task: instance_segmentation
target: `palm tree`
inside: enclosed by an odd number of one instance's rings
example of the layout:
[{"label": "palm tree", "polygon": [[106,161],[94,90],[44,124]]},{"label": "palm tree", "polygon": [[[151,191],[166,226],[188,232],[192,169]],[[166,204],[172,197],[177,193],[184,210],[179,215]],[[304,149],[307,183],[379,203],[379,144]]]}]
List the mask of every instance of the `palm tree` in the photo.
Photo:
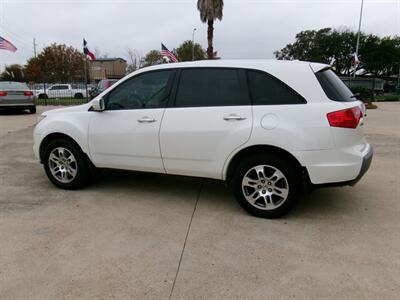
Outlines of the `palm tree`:
[{"label": "palm tree", "polygon": [[214,59],[213,42],[213,30],[214,32],[213,24],[216,19],[222,20],[223,14],[223,0],[198,0],[197,7],[200,12],[200,18],[202,22],[208,24],[208,33],[207,31],[208,44],[207,53],[208,59]]}]

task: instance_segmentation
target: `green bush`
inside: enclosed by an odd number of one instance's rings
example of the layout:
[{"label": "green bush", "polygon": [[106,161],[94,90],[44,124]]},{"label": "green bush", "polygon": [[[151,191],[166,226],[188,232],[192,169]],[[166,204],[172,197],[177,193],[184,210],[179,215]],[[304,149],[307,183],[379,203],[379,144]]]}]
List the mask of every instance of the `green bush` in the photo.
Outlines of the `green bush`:
[{"label": "green bush", "polygon": [[70,105],[76,105],[83,104],[88,102],[85,98],[81,99],[69,98],[50,98],[48,99],[36,99],[36,104],[39,105],[63,105],[61,106]]},{"label": "green bush", "polygon": [[384,95],[382,100],[380,101],[399,101],[399,96],[397,95]]}]

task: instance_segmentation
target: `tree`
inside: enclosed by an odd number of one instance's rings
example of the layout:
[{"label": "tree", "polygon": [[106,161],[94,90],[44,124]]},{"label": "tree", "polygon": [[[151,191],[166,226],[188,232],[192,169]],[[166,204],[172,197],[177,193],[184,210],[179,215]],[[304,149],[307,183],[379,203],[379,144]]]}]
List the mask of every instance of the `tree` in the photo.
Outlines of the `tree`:
[{"label": "tree", "polygon": [[151,50],[146,54],[144,58],[142,58],[141,65],[141,66],[145,67],[159,64],[163,63],[163,57],[160,51],[156,50]]},{"label": "tree", "polygon": [[400,56],[400,37],[387,37],[379,38],[373,35],[368,35],[365,39],[362,45],[363,48],[360,50],[363,68],[369,72],[375,75],[387,76],[394,75],[398,75],[399,70]]},{"label": "tree", "polygon": [[134,49],[128,48],[127,50],[128,62],[127,69],[127,73],[130,73],[135,71],[141,67],[141,63],[142,59],[139,52]]},{"label": "tree", "polygon": [[25,81],[24,76],[23,68],[21,65],[15,64],[11,64],[13,65],[6,66],[4,71],[0,74],[0,78],[1,80],[10,81],[16,81],[21,82]]},{"label": "tree", "polygon": [[30,81],[39,82],[70,82],[82,80],[84,76],[84,57],[82,53],[73,47],[69,47],[63,44],[55,44],[45,47],[41,53],[35,58],[29,59],[25,68],[26,76]]},{"label": "tree", "polygon": [[329,63],[332,56],[334,56],[336,60],[336,68],[339,73],[348,73],[350,66],[350,55],[356,42],[356,35],[349,31],[343,31],[341,32],[333,30],[330,28],[325,28],[318,30],[310,30],[302,31],[296,35],[296,40],[293,44],[289,44],[284,48],[279,51],[274,52],[277,59],[291,60],[296,59],[316,62]]},{"label": "tree", "polygon": [[208,59],[213,59],[215,55],[213,48],[213,35],[214,27],[213,27],[215,19],[222,20],[223,14],[223,0],[198,0],[197,4],[197,8],[200,12],[200,18],[203,23],[207,23],[208,25],[207,37],[208,41],[207,55]]},{"label": "tree", "polygon": [[[318,30],[310,30],[302,31],[296,35],[296,42],[287,45],[283,49],[274,52],[277,59],[291,60],[295,59],[316,62],[329,63],[332,56],[336,58],[335,68],[337,73],[342,74],[349,74],[351,67],[351,54],[354,50],[356,44],[357,34],[348,30],[336,30],[329,28],[325,28]],[[361,67],[364,71],[378,75],[391,75],[396,74],[396,68],[398,72],[398,64],[394,63],[400,61],[400,37],[387,37],[381,38],[372,34],[361,33],[360,38],[360,46],[359,55],[361,62]]]},{"label": "tree", "polygon": [[[174,53],[177,57],[179,61],[192,61],[192,50],[193,44],[191,40],[187,40],[182,43],[179,47],[173,50]],[[202,60],[206,58],[206,53],[204,49],[202,48],[200,44],[196,43],[194,43],[194,60]]]}]

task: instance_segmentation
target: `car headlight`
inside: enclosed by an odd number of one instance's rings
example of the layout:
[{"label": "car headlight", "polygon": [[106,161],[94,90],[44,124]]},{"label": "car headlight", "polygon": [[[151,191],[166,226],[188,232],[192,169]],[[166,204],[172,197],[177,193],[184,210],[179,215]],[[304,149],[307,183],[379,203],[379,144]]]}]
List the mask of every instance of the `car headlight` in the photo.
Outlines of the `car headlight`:
[{"label": "car headlight", "polygon": [[38,124],[48,115],[40,115],[37,119],[36,125],[37,124]]}]

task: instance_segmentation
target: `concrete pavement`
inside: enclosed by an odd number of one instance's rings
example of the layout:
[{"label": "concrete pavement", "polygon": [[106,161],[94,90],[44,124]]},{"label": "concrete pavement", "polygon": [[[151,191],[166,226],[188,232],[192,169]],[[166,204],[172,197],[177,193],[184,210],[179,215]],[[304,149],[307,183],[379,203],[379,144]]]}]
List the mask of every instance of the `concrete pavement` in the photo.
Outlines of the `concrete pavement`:
[{"label": "concrete pavement", "polygon": [[378,103],[379,109],[369,111],[365,129],[375,149],[375,156],[370,170],[355,187],[333,188],[319,190],[301,200],[293,212],[283,219],[275,220],[258,219],[247,214],[238,206],[229,190],[221,183],[209,180],[131,172],[106,171],[88,188],[78,191],[65,191],[57,189],[48,182],[41,165],[35,161],[32,152],[32,126],[37,118],[27,115],[0,115],[0,299],[290,299],[397,299],[400,292],[400,155],[400,103]]}]

